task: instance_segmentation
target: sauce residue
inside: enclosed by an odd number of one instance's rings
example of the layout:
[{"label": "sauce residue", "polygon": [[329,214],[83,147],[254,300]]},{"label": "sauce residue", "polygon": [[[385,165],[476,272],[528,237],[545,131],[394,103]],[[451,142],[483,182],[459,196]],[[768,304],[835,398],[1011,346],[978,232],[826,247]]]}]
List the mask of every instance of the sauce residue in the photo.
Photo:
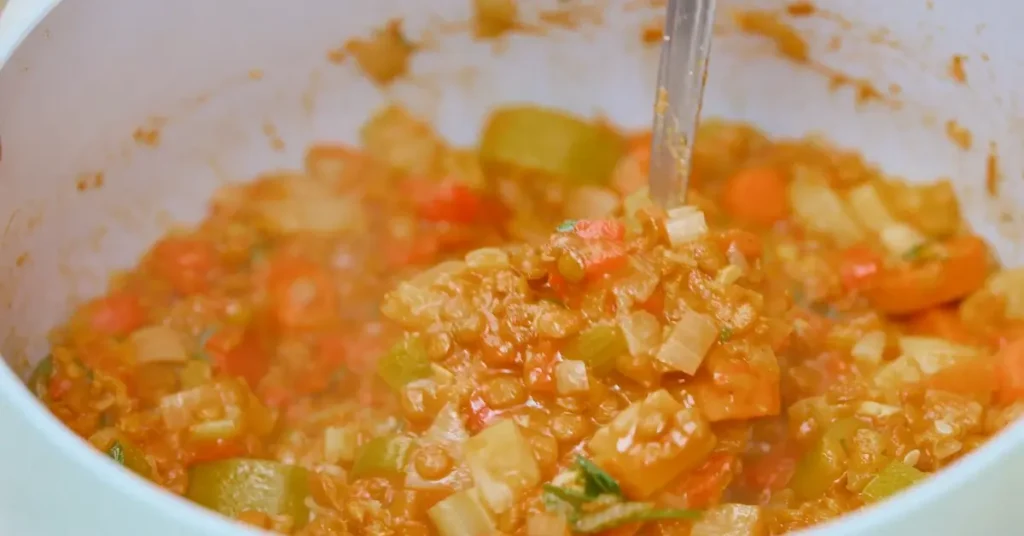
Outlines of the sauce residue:
[{"label": "sauce residue", "polygon": [[947,137],[958,147],[963,150],[969,150],[972,146],[972,135],[970,131],[951,118],[946,122],[945,126]]},{"label": "sauce residue", "polygon": [[966,56],[957,54],[952,56],[949,65],[949,76],[958,83],[965,84],[967,83],[967,77],[964,66]]},{"label": "sauce residue", "polygon": [[992,197],[997,197],[999,193],[999,184],[1002,178],[998,166],[998,161],[997,148],[995,142],[990,142],[989,153],[986,158],[985,183],[987,193]]},{"label": "sauce residue", "polygon": [[[833,68],[815,61],[811,57],[808,43],[794,27],[780,19],[780,14],[774,11],[756,10],[741,10],[733,12],[733,20],[736,26],[741,32],[770,39],[773,43],[778,53],[784,58],[820,73],[829,79],[830,88],[834,90],[844,87],[852,87],[857,103],[862,104],[872,101],[884,102],[892,106],[899,106],[893,94],[887,94],[877,88],[868,80],[852,76]],[[809,16],[817,13],[817,9],[810,2],[796,2],[787,6],[786,13],[795,16]],[[830,47],[838,47],[838,43],[830,43]]]},{"label": "sauce residue", "polygon": [[103,172],[96,172],[92,173],[84,173],[79,175],[76,179],[76,189],[80,192],[84,192],[88,190],[102,187],[105,181],[105,177]]}]

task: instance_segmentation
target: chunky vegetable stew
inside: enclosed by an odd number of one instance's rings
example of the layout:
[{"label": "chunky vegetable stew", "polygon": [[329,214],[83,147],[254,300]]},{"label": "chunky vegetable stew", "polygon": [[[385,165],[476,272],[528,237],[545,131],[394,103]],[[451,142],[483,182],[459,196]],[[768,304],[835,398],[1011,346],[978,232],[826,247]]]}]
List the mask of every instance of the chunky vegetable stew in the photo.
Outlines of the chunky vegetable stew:
[{"label": "chunky vegetable stew", "polygon": [[706,121],[697,138],[690,205],[663,213],[651,205],[644,188],[650,138],[548,109],[521,106],[498,109],[484,125],[479,149],[452,147],[424,122],[397,106],[382,110],[364,126],[361,146],[320,145],[309,148],[303,170],[270,174],[220,190],[201,224],[160,238],[135,268],[112,279],[108,293],[83,305],[53,334],[52,351],[29,379],[29,387],[65,424],[127,470],[242,523],[295,535],[768,535],[813,525],[892,496],[971,452],[1024,411],[1024,270],[999,269],[984,241],[966,229],[950,183],[909,184],[884,175],[857,156],[813,141],[773,140],[745,125]]}]

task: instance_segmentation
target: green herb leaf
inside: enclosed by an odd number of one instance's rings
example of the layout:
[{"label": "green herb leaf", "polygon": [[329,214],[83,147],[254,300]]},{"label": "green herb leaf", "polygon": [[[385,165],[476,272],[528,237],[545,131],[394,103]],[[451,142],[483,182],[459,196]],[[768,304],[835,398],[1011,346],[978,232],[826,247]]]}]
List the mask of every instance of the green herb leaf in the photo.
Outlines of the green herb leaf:
[{"label": "green herb leaf", "polygon": [[566,220],[557,226],[557,232],[572,232],[575,228],[577,220],[573,220],[569,219],[571,220]]},{"label": "green herb leaf", "polygon": [[551,484],[543,484],[543,490],[545,494],[549,494],[557,499],[566,503],[576,509],[595,498],[582,492],[572,489],[555,486]]},{"label": "green herb leaf", "polygon": [[576,466],[582,478],[585,495],[591,498],[595,498],[606,493],[622,497],[622,492],[620,486],[614,478],[598,466],[591,461],[581,456],[577,456]]},{"label": "green herb leaf", "polygon": [[733,335],[733,330],[728,327],[723,327],[720,332],[719,339],[721,342],[725,342],[731,339]]},{"label": "green herb leaf", "polygon": [[107,451],[108,456],[119,464],[123,466],[125,465],[125,455],[124,448],[119,441],[115,441],[110,447]]},{"label": "green herb leaf", "polygon": [[926,251],[928,246],[927,242],[916,246],[905,252],[902,256],[904,260],[909,261],[913,261],[921,258]]}]

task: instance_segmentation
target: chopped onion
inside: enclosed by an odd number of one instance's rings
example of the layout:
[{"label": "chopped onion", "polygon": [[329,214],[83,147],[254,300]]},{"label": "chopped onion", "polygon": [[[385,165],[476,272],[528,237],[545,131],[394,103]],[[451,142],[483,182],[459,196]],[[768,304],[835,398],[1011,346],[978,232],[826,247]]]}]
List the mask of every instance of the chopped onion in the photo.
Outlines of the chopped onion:
[{"label": "chopped onion", "polygon": [[324,434],[324,459],[329,463],[334,464],[340,461],[348,462],[352,462],[355,458],[357,446],[357,433],[352,427],[346,426],[330,426],[325,429]]},{"label": "chopped onion", "polygon": [[713,319],[709,316],[687,310],[673,328],[668,337],[655,356],[660,361],[672,368],[693,375],[697,371],[707,352],[718,337],[719,331]]},{"label": "chopped onion", "polygon": [[924,235],[909,225],[901,223],[894,223],[884,228],[880,233],[879,237],[882,243],[889,252],[891,254],[898,257],[904,257],[923,246],[928,242],[928,238]]},{"label": "chopped onion", "polygon": [[901,411],[899,406],[884,404],[872,401],[865,401],[860,403],[857,410],[857,414],[868,417],[883,418],[891,416]]},{"label": "chopped onion", "polygon": [[620,208],[620,198],[616,193],[604,187],[586,185],[575,188],[569,192],[564,204],[565,208],[564,216],[568,219],[600,219],[612,216]]},{"label": "chopped onion", "polygon": [[428,510],[428,515],[438,532],[442,536],[477,536],[494,534],[497,530],[491,514],[482,503],[480,492],[475,488],[470,488],[456,493],[439,502]]},{"label": "chopped onion", "polygon": [[721,286],[727,286],[736,282],[743,274],[743,269],[737,265],[729,264],[718,271],[715,279],[716,283]]},{"label": "chopped onion", "polygon": [[531,514],[527,519],[526,528],[526,536],[569,536],[570,532],[568,523],[565,517],[554,513],[546,512],[536,512]]},{"label": "chopped onion", "polygon": [[450,447],[457,452],[461,450],[462,446],[469,437],[463,418],[456,405],[449,403],[444,406],[437,415],[431,425],[423,435],[423,439],[427,442],[444,445]]},{"label": "chopped onion", "polygon": [[639,310],[619,318],[620,327],[625,337],[629,351],[632,356],[638,356],[653,351],[661,342],[662,330],[661,325],[657,318],[650,312]]},{"label": "chopped onion", "polygon": [[866,364],[877,365],[881,363],[883,356],[886,343],[886,334],[882,331],[872,331],[862,336],[853,347],[850,354],[857,360]]},{"label": "chopped onion", "polygon": [[693,523],[690,536],[721,536],[725,535],[744,536],[765,536],[769,533],[766,520],[761,506],[738,504],[721,504],[705,511],[702,518]]},{"label": "chopped onion", "polygon": [[863,239],[865,235],[864,231],[849,214],[844,202],[827,184],[824,179],[815,175],[814,171],[802,166],[794,169],[793,178],[790,184],[789,193],[790,202],[797,219],[807,228],[829,236],[841,246],[851,245]]},{"label": "chopped onion", "polygon": [[169,327],[161,325],[155,325],[138,329],[129,336],[129,341],[133,348],[136,361],[140,363],[155,362],[186,362],[188,358],[188,353],[181,338],[178,333]]},{"label": "chopped onion", "polygon": [[510,262],[508,253],[499,248],[489,247],[475,250],[466,254],[465,259],[466,264],[471,268],[478,269],[500,269],[510,267]]},{"label": "chopped onion", "polygon": [[847,200],[853,215],[861,225],[876,233],[881,233],[885,228],[898,223],[884,203],[877,189],[872,183],[868,182],[850,190],[847,195]]},{"label": "chopped onion", "polygon": [[188,427],[189,438],[195,441],[204,442],[209,442],[234,438],[241,434],[243,427],[240,417],[197,423]]},{"label": "chopped onion", "polygon": [[903,386],[915,383],[945,368],[967,359],[977,359],[981,354],[981,350],[977,348],[954,344],[940,338],[906,336],[899,339],[901,356],[885,365],[875,374],[874,383],[888,392],[896,392]]},{"label": "chopped onion", "polygon": [[484,502],[494,514],[501,514],[510,510],[522,499],[524,494],[540,483],[541,476],[540,470],[534,455],[532,447],[513,420],[501,420],[468,440],[465,445],[465,454],[474,483]]},{"label": "chopped onion", "polygon": [[703,212],[694,206],[684,206],[668,211],[668,219],[665,224],[670,243],[674,246],[678,246],[701,238],[707,235],[708,229]]},{"label": "chopped onion", "polygon": [[899,338],[898,343],[902,355],[914,359],[918,364],[923,372],[930,375],[963,359],[973,358],[981,356],[983,351],[979,348],[951,343],[944,339],[932,337],[905,336]]},{"label": "chopped onion", "polygon": [[556,384],[557,392],[561,395],[569,395],[589,391],[589,381],[586,364],[582,361],[567,360],[561,362],[556,365]]},{"label": "chopped onion", "polygon": [[1000,271],[993,275],[987,283],[987,289],[1005,300],[1005,316],[1010,319],[1024,319],[1024,268],[1016,268]]},{"label": "chopped onion", "polygon": [[281,234],[305,232],[332,233],[358,230],[365,227],[366,214],[358,200],[339,195],[329,183],[314,180],[304,176],[289,176],[281,179],[277,185],[280,190],[275,197],[257,200],[254,206],[258,215],[269,230]]}]

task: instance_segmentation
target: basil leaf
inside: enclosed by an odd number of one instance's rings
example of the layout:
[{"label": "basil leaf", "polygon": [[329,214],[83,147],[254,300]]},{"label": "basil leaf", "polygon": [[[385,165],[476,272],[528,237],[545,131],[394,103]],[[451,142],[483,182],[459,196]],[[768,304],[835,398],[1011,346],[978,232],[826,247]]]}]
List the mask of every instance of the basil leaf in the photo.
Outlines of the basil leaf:
[{"label": "basil leaf", "polygon": [[579,455],[576,461],[576,466],[582,478],[585,495],[591,498],[595,498],[604,494],[609,494],[621,497],[622,493],[620,486],[614,478],[598,466],[591,461]]}]

